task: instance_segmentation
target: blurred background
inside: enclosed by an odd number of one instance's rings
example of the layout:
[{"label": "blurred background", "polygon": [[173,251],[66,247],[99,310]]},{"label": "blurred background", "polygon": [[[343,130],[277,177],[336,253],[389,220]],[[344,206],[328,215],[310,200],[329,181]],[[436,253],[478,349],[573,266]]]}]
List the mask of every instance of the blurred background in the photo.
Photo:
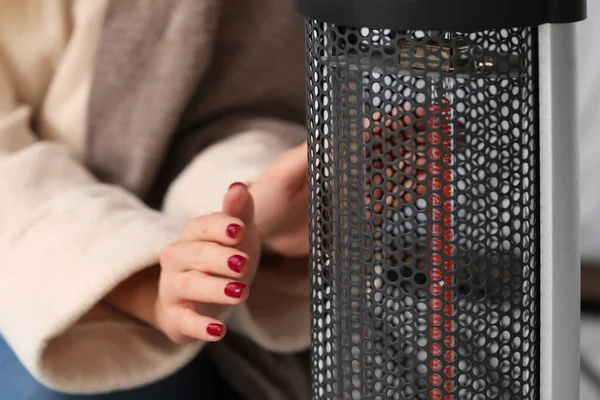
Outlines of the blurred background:
[{"label": "blurred background", "polygon": [[577,26],[577,60],[579,72],[579,128],[581,173],[580,177],[581,197],[581,227],[582,275],[582,306],[581,345],[582,355],[581,400],[593,400],[600,399],[600,108],[597,97],[600,92],[600,2],[596,0],[588,0],[588,19]]}]

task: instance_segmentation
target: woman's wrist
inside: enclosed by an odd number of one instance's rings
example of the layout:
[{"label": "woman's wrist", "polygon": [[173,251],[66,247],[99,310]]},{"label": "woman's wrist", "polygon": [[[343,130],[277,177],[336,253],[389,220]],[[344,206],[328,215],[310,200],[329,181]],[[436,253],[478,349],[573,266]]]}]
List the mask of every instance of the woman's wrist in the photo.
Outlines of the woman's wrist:
[{"label": "woman's wrist", "polygon": [[160,266],[152,266],[137,273],[121,283],[104,298],[104,303],[117,310],[156,328],[160,330],[159,324],[157,319],[156,306],[158,298],[158,292],[160,273]]}]

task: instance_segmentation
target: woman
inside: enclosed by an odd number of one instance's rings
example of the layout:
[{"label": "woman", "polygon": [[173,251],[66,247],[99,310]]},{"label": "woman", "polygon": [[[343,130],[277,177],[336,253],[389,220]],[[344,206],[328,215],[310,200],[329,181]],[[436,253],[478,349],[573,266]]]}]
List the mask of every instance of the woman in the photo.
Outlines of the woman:
[{"label": "woman", "polygon": [[[273,0],[85,1],[51,2],[0,0],[0,269],[1,399],[67,399],[69,394],[94,394],[97,399],[278,398],[288,385],[259,385],[251,373],[230,364],[244,358],[244,345],[254,352],[292,353],[307,349],[309,338],[307,271],[303,262],[258,268],[261,251],[295,258],[307,255],[306,214],[288,211],[305,209],[306,191],[304,134],[303,25],[286,3]],[[227,346],[227,338],[236,332],[244,337]],[[274,389],[261,394],[246,385]],[[250,284],[254,292],[247,302]]]}]

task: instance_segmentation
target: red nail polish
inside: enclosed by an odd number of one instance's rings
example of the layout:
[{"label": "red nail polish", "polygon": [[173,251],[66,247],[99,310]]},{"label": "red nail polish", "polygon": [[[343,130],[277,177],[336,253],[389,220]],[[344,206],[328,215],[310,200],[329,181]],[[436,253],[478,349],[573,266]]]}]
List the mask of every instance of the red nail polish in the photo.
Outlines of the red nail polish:
[{"label": "red nail polish", "polygon": [[212,336],[218,337],[222,336],[224,326],[221,324],[214,323],[210,323],[207,327],[207,333]]},{"label": "red nail polish", "polygon": [[225,294],[229,297],[238,299],[242,297],[243,291],[245,290],[246,286],[245,284],[238,282],[232,282],[228,284],[227,284],[224,290]]},{"label": "red nail polish", "polygon": [[247,188],[247,185],[243,183],[239,182],[235,182],[231,184],[228,189],[231,190],[232,188],[236,186],[240,186],[246,188]]},{"label": "red nail polish", "polygon": [[241,227],[240,225],[236,224],[231,224],[227,226],[226,230],[227,236],[233,239],[235,239],[236,236]]},{"label": "red nail polish", "polygon": [[247,260],[243,257],[239,255],[233,255],[228,259],[227,263],[229,268],[233,271],[237,273],[240,273],[244,264]]}]

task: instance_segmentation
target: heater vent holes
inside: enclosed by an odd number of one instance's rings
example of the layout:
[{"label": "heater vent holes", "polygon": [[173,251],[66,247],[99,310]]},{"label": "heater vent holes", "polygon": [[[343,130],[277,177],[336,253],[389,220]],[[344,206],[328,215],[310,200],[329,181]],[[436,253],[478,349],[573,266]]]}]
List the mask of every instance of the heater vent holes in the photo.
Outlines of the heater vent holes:
[{"label": "heater vent holes", "polygon": [[309,144],[309,185],[313,396],[315,400],[393,399],[412,400],[539,399],[539,218],[538,111],[535,104],[533,30],[521,28],[463,34],[452,32],[401,32],[383,29],[351,28],[307,21],[307,93]]}]

